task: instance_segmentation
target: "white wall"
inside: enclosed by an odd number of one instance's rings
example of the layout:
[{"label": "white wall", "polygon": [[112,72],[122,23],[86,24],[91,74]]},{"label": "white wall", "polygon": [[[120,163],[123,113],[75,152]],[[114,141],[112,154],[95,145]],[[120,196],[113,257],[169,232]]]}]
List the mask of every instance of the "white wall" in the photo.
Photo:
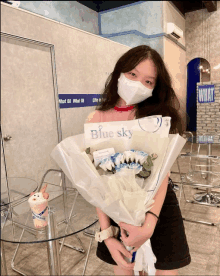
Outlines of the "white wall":
[{"label": "white wall", "polygon": [[[179,43],[177,43],[165,37],[163,41],[164,49],[164,61],[168,69],[171,76],[174,90],[176,93],[181,105],[181,110],[185,123],[184,128],[186,125],[186,118],[185,114],[186,110],[187,85],[187,80],[186,57],[186,52],[183,48],[184,48],[185,44],[185,19],[183,15],[168,1],[163,1],[164,5],[163,13],[164,31],[165,33],[166,31],[168,21],[173,23],[183,30],[183,37],[175,41]],[[183,46],[182,49],[179,44]]]},{"label": "white wall", "polygon": [[[1,8],[2,22],[1,31],[23,37],[52,44],[55,48],[56,68],[57,72],[58,90],[60,94],[97,94],[101,92],[104,87],[105,82],[108,76],[112,71],[119,57],[131,47],[129,47],[121,44],[76,28],[54,21],[33,13],[6,5],[1,3]],[[83,132],[83,125],[87,116],[95,107],[86,107],[80,108],[61,109],[61,118],[63,138]]]},{"label": "white wall", "polygon": [[181,38],[177,41],[180,43],[184,46],[185,46],[185,17],[175,8],[173,4],[172,4],[168,1],[163,1],[163,30],[166,34],[167,28],[167,24],[168,22],[172,22],[173,23],[183,31],[183,38]]},{"label": "white wall", "polygon": [[[54,106],[52,72],[50,53],[48,49],[37,50],[32,46],[27,43],[24,44],[16,42],[5,42],[12,46],[8,50],[20,48],[16,57],[15,50],[10,60],[10,66],[7,66],[8,70],[8,74],[5,73],[4,80],[5,88],[2,94],[4,97],[3,102],[7,103],[9,98],[12,101],[7,110],[8,114],[17,120],[17,124],[12,128],[13,132],[13,138],[7,145],[7,166],[10,168],[8,177],[29,177],[39,182],[43,174],[50,167],[55,165],[49,162],[49,157],[53,147],[57,144],[56,129],[56,123],[54,123],[52,129],[47,119],[46,114],[50,113],[50,119],[56,122],[56,115],[54,109],[50,105],[40,104],[36,104],[45,98]],[[127,51],[130,47],[112,41],[79,29],[46,18],[19,8],[14,8],[1,2],[1,32],[54,45],[55,53],[58,90],[58,94],[99,94],[104,87],[107,77],[112,71],[118,58]],[[83,133],[84,129],[84,123],[88,115],[95,107],[88,107],[60,109],[62,132],[62,140],[66,137]],[[35,115],[31,114],[35,123],[31,124],[30,112],[26,112],[26,108],[22,108],[22,97],[26,101],[30,99],[30,104],[37,106]],[[4,111],[2,119],[2,127],[9,126],[7,116]],[[48,70],[42,68],[41,77],[37,78],[39,76],[41,66],[38,60],[42,60],[42,64],[46,63]],[[21,106],[22,112],[17,117],[15,107]],[[42,153],[42,140],[49,144]],[[32,158],[39,163],[31,162],[31,158],[30,154],[31,150],[36,154]],[[6,88],[10,85],[17,97],[12,97],[12,90]],[[9,149],[16,144],[16,157],[14,151]],[[26,143],[26,139],[31,140],[31,136],[37,139]],[[22,77],[15,72],[26,72]],[[2,59],[7,63],[7,54]],[[5,52],[3,53],[8,53],[7,46],[4,46]],[[28,62],[22,62],[24,56]],[[33,80],[35,80],[35,86],[33,91]],[[44,83],[48,77],[46,88]],[[3,133],[3,135],[9,135],[12,133]],[[16,170],[15,167],[13,161],[17,163]],[[12,85],[16,82],[16,88]],[[19,68],[15,65],[19,63]],[[24,160],[26,155],[28,160]],[[47,59],[42,58],[46,55]],[[32,93],[30,96],[28,90]],[[15,101],[19,98],[19,102]],[[4,166],[2,170],[4,174]]]},{"label": "white wall", "polygon": [[220,69],[214,69],[214,67],[220,64],[220,1],[217,1],[217,11],[212,12],[208,12],[207,9],[198,10],[193,12],[186,13],[186,49],[187,65],[193,58],[203,58],[207,60],[210,64],[211,72],[211,82],[218,82],[220,79]]}]

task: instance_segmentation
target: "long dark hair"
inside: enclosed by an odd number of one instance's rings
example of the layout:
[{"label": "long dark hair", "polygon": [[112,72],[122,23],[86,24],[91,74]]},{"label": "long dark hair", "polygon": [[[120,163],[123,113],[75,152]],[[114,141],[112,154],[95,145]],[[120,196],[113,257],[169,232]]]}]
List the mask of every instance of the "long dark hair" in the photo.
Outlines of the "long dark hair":
[{"label": "long dark hair", "polygon": [[101,96],[102,99],[101,104],[96,107],[96,110],[105,111],[115,107],[120,97],[117,92],[118,79],[121,73],[128,72],[132,70],[141,62],[147,59],[151,59],[154,63],[157,69],[157,77],[156,84],[152,96],[145,100],[135,105],[136,109],[135,113],[136,119],[148,116],[154,115],[171,116],[171,126],[170,133],[178,133],[182,135],[184,130],[183,127],[183,120],[179,112],[180,108],[180,104],[178,99],[172,87],[171,80],[170,76],[162,59],[158,52],[150,47],[145,45],[141,45],[131,49],[121,56],[117,62],[113,71],[109,76],[105,84],[104,90]]}]

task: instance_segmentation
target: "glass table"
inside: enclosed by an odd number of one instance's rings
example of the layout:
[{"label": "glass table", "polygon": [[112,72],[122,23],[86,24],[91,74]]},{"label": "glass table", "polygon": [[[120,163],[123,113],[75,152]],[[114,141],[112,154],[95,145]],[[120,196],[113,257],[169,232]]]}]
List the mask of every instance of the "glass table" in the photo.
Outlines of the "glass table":
[{"label": "glass table", "polygon": [[0,203],[1,207],[6,206],[12,203],[16,203],[20,201],[29,196],[31,192],[35,192],[36,191],[38,186],[37,182],[29,178],[23,177],[10,177],[8,178],[1,178],[1,201]]},{"label": "glass table", "polygon": [[[37,182],[31,179],[24,177],[10,177],[8,178],[2,178],[1,181],[1,199],[0,203],[1,219],[1,229],[3,229],[6,222],[6,220],[10,219],[12,216],[12,214],[17,215],[15,211],[12,209],[17,205],[15,204],[19,204],[29,196],[31,192],[35,192],[37,190],[38,186]],[[7,272],[7,271],[4,252],[4,245],[2,241],[1,242],[1,255],[2,265],[3,271]]]},{"label": "glass table", "polygon": [[[82,246],[82,248],[78,248],[73,246],[71,248],[81,252],[82,253],[86,253],[80,240],[77,236],[78,233],[95,225],[98,221],[95,207],[90,204],[74,189],[67,189],[65,200],[62,195],[54,198],[48,201],[48,224],[45,228],[36,229],[33,222],[31,209],[27,208],[26,212],[17,216],[13,214],[7,220],[1,232],[1,241],[18,244],[15,254],[12,261],[13,265],[18,250],[19,244],[26,244],[47,242],[48,260],[50,275],[61,275],[60,259],[59,254],[64,244],[64,238],[65,238],[74,234]],[[14,267],[11,268],[21,274],[26,275]],[[53,195],[51,191],[49,195]]]},{"label": "glass table", "polygon": [[16,215],[16,212],[14,211],[14,207],[22,202],[27,199],[31,192],[35,192],[37,190],[38,186],[37,182],[31,179],[23,177],[10,177],[8,178],[2,178],[1,181],[1,199],[0,203],[1,211],[1,228],[5,223],[8,218],[12,213]]}]

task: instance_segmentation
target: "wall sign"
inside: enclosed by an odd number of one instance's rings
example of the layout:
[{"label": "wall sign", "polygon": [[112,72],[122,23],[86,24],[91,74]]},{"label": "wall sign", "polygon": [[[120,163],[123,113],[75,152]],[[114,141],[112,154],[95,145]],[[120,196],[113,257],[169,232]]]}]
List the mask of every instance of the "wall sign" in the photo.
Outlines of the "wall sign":
[{"label": "wall sign", "polygon": [[59,104],[60,108],[70,108],[81,107],[94,106],[98,105],[101,101],[100,94],[59,94]]},{"label": "wall sign", "polygon": [[215,86],[213,85],[201,85],[203,86],[198,86],[198,102],[200,103],[204,103],[215,102],[214,96]]},{"label": "wall sign", "polygon": [[200,135],[202,136],[198,136],[198,143],[214,143],[214,137],[213,136],[205,135]]}]

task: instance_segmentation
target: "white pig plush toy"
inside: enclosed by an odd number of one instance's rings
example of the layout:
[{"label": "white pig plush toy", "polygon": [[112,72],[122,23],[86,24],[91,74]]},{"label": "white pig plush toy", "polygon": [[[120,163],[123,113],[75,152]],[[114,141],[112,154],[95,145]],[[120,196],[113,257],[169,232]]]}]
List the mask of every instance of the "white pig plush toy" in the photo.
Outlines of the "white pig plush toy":
[{"label": "white pig plush toy", "polygon": [[48,221],[48,202],[49,194],[45,192],[47,185],[46,185],[39,191],[41,192],[33,192],[30,194],[30,198],[28,200],[30,206],[32,211],[32,214],[34,222],[34,226],[37,228],[45,227],[47,225]]}]

